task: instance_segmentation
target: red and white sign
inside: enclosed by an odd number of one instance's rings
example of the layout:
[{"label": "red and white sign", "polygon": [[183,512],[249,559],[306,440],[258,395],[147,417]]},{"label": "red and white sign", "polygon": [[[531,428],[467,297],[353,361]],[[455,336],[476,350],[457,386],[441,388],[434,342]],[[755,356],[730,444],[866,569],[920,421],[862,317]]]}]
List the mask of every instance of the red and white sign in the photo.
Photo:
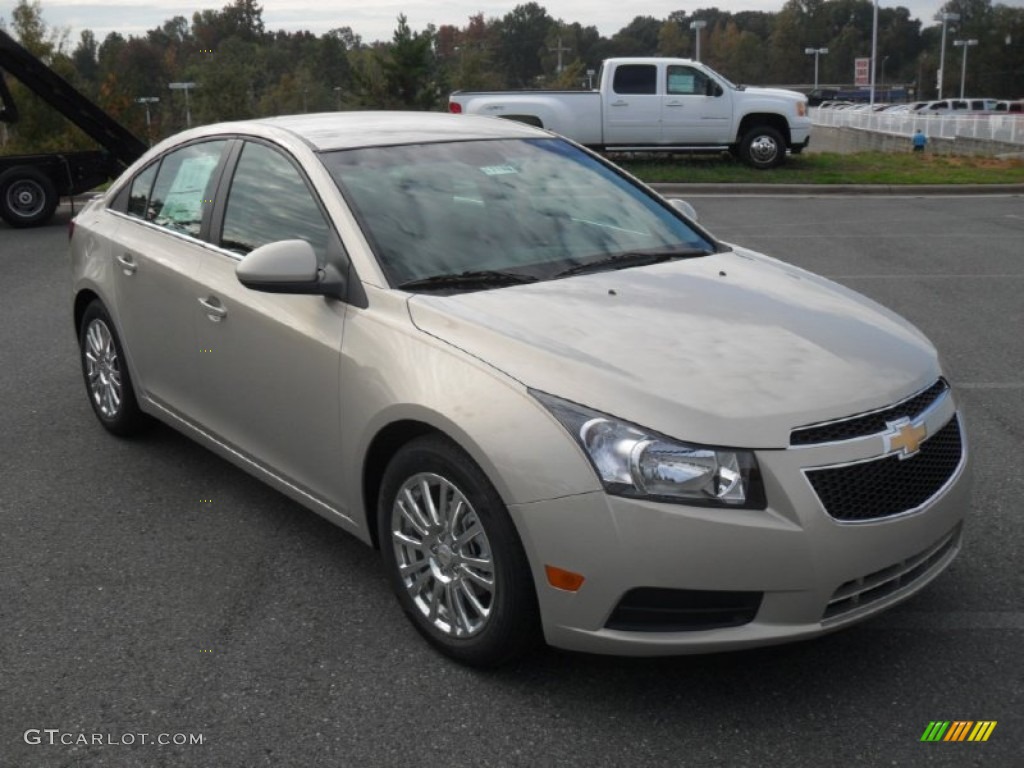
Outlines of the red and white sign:
[{"label": "red and white sign", "polygon": [[855,86],[870,86],[870,57],[863,58],[855,58]]}]

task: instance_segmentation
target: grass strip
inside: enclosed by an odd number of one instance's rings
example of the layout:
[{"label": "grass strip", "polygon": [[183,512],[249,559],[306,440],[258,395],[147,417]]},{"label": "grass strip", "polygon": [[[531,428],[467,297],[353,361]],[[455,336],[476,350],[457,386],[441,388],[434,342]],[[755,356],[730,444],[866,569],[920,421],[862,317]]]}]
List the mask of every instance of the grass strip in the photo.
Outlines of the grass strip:
[{"label": "grass strip", "polygon": [[782,166],[768,171],[759,171],[746,166],[727,155],[675,155],[671,156],[611,155],[610,159],[644,181],[650,183],[746,183],[769,184],[862,184],[897,185],[942,184],[1001,184],[1024,183],[1024,158],[1007,158],[956,156],[933,154],[914,154],[909,151],[905,154],[873,152],[850,154],[822,153],[804,153],[798,156],[790,156]]}]

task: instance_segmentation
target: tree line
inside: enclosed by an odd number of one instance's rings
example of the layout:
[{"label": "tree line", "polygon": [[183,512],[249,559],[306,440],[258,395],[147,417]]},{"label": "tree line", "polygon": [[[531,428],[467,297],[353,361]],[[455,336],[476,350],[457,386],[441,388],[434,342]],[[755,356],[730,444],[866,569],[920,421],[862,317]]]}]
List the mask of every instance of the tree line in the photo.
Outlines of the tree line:
[{"label": "tree line", "polygon": [[[390,41],[367,42],[349,26],[339,26],[322,35],[267,29],[257,0],[235,0],[222,8],[197,11],[190,19],[176,15],[140,37],[111,32],[101,41],[87,28],[73,44],[67,31],[47,25],[39,0],[19,0],[5,28],[31,51],[138,135],[154,140],[183,129],[189,115],[193,124],[289,113],[358,109],[445,109],[450,90],[541,88],[579,89],[596,83],[591,74],[605,57],[653,55],[693,57],[695,43],[690,21],[707,22],[701,33],[701,59],[734,81],[754,85],[810,85],[815,64],[805,48],[829,48],[819,61],[821,84],[851,85],[855,58],[871,55],[872,0],[787,0],[778,12],[747,11],[734,13],[712,8],[674,12],[664,19],[640,15],[608,38],[594,27],[553,18],[537,1],[521,4],[501,17],[471,16],[463,26],[445,25],[413,30],[400,14]],[[958,91],[961,51],[950,44],[955,37],[979,40],[970,50],[966,89],[970,95],[1010,98],[1024,97],[1024,10],[985,0],[950,0],[935,10],[956,13],[961,18],[947,29],[945,94]],[[912,86],[921,99],[935,97],[941,30],[937,24],[925,28],[903,7],[879,9],[878,53],[879,83]],[[23,117],[0,135],[0,152],[8,154],[89,146],[89,140],[15,81],[8,81]],[[167,89],[171,82],[196,84],[188,91]]]}]

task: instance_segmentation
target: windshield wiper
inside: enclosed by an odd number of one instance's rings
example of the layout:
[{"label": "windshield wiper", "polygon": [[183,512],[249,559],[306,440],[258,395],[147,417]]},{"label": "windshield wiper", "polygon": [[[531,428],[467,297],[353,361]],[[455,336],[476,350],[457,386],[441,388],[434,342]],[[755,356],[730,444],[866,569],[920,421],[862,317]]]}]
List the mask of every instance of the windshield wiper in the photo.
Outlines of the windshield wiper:
[{"label": "windshield wiper", "polygon": [[575,265],[555,274],[554,277],[562,277],[592,272],[621,269],[636,266],[645,266],[682,258],[690,258],[709,255],[710,251],[700,249],[679,249],[670,251],[660,250],[654,250],[646,251],[642,250],[630,251],[610,255],[591,261]]},{"label": "windshield wiper", "polygon": [[441,274],[410,280],[398,285],[400,289],[466,288],[492,286],[505,286],[532,283],[538,280],[537,276],[511,272],[495,270],[471,270],[459,273]]}]

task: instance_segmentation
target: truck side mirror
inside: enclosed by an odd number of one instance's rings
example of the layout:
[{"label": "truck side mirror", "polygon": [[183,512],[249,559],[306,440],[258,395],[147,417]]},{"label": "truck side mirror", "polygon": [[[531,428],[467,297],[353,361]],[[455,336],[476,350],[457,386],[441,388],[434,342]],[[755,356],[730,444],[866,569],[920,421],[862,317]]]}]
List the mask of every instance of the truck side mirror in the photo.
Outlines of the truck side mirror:
[{"label": "truck side mirror", "polygon": [[718,97],[722,95],[723,91],[720,85],[709,77],[706,84],[706,96]]}]

